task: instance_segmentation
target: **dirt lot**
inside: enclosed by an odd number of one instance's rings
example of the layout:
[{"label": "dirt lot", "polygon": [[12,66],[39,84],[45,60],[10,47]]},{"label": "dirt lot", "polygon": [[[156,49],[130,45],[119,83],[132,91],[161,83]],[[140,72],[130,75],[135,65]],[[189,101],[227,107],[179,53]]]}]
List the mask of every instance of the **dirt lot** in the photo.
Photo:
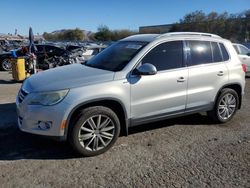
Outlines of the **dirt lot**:
[{"label": "dirt lot", "polygon": [[250,187],[250,78],[247,79],[246,88],[246,94],[243,101],[243,106],[231,122],[224,125],[218,125],[214,124],[204,115],[194,115],[145,125],[131,129],[129,137],[120,137],[117,142],[111,150],[104,154],[96,157],[88,158],[82,158],[76,155],[67,143],[61,143],[43,138],[22,133],[18,130],[16,122],[15,101],[16,93],[22,84],[11,81],[11,75],[5,72],[0,72],[0,187],[105,187],[238,187]]}]

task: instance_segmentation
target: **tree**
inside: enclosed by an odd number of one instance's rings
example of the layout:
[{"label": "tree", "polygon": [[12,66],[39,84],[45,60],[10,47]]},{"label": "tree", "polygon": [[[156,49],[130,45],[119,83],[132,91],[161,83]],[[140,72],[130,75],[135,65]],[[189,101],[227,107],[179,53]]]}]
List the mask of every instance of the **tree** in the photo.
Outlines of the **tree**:
[{"label": "tree", "polygon": [[181,31],[188,31],[205,32],[217,34],[225,38],[227,38],[233,41],[234,42],[241,41],[245,41],[249,40],[250,36],[249,37],[250,23],[250,9],[239,14],[230,14],[230,15],[226,12],[219,14],[215,12],[212,12],[206,15],[206,14],[201,11],[196,11],[185,15],[184,18],[179,21],[179,22],[174,24],[170,30],[170,32]]},{"label": "tree", "polygon": [[129,30],[127,29],[122,29],[120,30],[115,30],[111,31],[112,35],[112,41],[116,41],[129,36],[137,34],[139,32]]},{"label": "tree", "polygon": [[72,30],[71,29],[69,30],[65,30],[61,32],[55,33],[50,33],[44,32],[43,36],[45,39],[51,41],[49,40],[56,41],[81,41],[85,39],[85,36],[83,32],[78,28]]},{"label": "tree", "polygon": [[94,38],[99,41],[116,41],[129,36],[132,35],[136,34],[139,32],[128,30],[129,29],[114,30],[110,30],[107,26],[103,25],[98,27],[98,31],[99,32],[95,33]]},{"label": "tree", "polygon": [[98,31],[99,32],[95,33],[95,39],[101,41],[111,41],[112,37],[112,34],[108,27],[106,25],[102,25],[98,27]]}]

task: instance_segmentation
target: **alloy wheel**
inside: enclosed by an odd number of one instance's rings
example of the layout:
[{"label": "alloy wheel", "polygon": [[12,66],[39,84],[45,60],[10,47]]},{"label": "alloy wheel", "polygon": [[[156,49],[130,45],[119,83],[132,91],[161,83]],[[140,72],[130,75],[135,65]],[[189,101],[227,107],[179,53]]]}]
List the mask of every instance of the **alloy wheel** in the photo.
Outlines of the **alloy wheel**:
[{"label": "alloy wheel", "polygon": [[115,128],[114,123],[109,117],[105,115],[99,114],[100,115],[95,115],[88,118],[81,126],[79,130],[78,137],[78,139],[80,143],[86,150],[93,151],[98,151],[104,148],[109,145],[113,138],[115,134]]},{"label": "alloy wheel", "polygon": [[218,110],[218,114],[221,119],[226,120],[230,118],[234,113],[235,112],[237,103],[236,100],[235,96],[230,93],[228,93],[224,95],[221,99],[219,103]]}]

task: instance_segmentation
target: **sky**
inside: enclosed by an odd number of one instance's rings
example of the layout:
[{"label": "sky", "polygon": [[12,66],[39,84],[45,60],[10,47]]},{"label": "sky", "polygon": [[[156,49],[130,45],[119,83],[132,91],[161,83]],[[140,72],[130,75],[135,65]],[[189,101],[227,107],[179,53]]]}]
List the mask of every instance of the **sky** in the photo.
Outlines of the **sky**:
[{"label": "sky", "polygon": [[233,14],[239,13],[250,8],[250,0],[105,0],[38,0],[1,0],[0,7],[0,33],[9,33],[14,34],[16,28],[19,35],[28,35],[28,31],[30,26],[32,27],[35,34],[43,34],[43,32],[50,32],[62,29],[73,29],[78,28],[96,32],[98,27],[102,25],[106,25],[111,29],[123,29],[138,30],[139,26],[154,25],[169,24],[177,22],[187,14],[197,10],[201,10],[205,13],[215,12],[222,13],[226,11]]}]

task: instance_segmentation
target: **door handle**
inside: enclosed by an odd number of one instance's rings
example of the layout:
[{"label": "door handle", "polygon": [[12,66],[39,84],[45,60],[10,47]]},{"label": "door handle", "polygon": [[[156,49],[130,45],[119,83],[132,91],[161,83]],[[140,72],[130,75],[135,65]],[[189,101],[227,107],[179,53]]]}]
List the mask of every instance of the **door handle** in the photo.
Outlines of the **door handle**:
[{"label": "door handle", "polygon": [[177,80],[177,82],[185,82],[186,79],[183,77],[179,77]]},{"label": "door handle", "polygon": [[223,76],[224,74],[224,72],[223,71],[219,71],[217,75],[219,76]]}]

